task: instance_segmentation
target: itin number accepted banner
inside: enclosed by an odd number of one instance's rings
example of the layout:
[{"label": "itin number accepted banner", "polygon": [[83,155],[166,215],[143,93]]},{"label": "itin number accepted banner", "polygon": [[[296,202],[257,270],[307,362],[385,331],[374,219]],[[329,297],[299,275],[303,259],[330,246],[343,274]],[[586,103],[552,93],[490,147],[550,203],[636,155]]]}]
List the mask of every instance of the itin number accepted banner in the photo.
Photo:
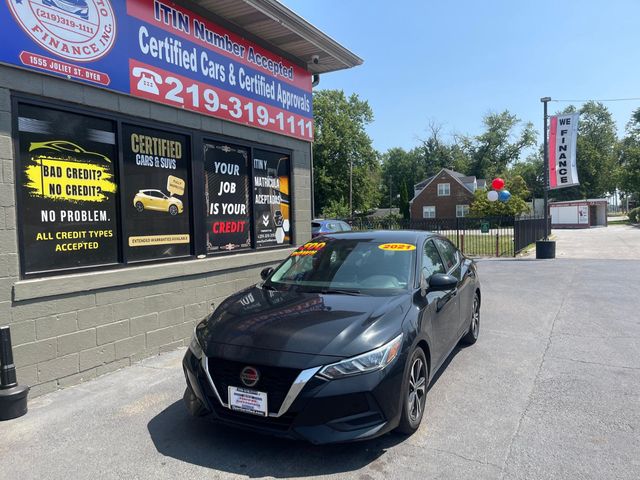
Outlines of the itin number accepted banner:
[{"label": "itin number accepted banner", "polygon": [[307,70],[195,13],[168,1],[152,0],[8,0],[0,2],[0,28],[6,41],[0,42],[0,62],[85,83],[114,91],[309,141],[313,138],[311,75]]},{"label": "itin number accepted banner", "polygon": [[579,184],[576,160],[576,149],[578,129],[578,122],[579,114],[571,114],[567,115],[550,116],[549,154],[549,183],[550,189],[556,189],[574,186]]}]

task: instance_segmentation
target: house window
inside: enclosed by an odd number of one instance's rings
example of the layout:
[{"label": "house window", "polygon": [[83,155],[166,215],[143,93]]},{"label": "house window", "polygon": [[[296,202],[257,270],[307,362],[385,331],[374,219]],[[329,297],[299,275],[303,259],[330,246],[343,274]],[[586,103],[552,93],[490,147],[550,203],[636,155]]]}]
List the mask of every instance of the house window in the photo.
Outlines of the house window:
[{"label": "house window", "polygon": [[450,194],[450,184],[448,183],[441,183],[439,184],[438,185],[438,196],[449,196]]},{"label": "house window", "polygon": [[469,205],[456,205],[456,217],[464,217],[468,216],[469,212]]},{"label": "house window", "polygon": [[436,212],[435,206],[423,206],[423,218],[435,218]]}]

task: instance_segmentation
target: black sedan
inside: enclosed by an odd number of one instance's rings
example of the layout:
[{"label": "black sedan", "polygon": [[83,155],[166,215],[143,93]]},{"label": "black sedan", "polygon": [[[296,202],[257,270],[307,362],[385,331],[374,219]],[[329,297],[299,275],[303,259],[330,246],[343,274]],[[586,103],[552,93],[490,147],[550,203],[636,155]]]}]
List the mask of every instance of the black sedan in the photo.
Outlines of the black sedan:
[{"label": "black sedan", "polygon": [[187,384],[184,401],[193,416],[211,415],[216,421],[251,430],[307,440],[316,444],[351,441],[375,437],[395,429],[408,435],[416,431],[423,417],[429,382],[460,340],[469,345],[476,341],[479,330],[481,291],[475,263],[460,252],[445,238],[428,232],[389,231],[342,233],[338,235],[323,235],[300,247],[275,269],[269,268],[262,271],[263,282],[234,294],[219,305],[212,315],[198,324],[183,363]]}]

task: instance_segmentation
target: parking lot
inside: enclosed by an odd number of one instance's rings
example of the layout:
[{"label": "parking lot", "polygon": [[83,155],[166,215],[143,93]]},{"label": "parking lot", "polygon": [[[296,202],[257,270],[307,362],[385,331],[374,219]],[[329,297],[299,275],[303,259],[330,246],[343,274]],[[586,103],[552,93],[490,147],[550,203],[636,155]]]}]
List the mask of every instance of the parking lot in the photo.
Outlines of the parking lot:
[{"label": "parking lot", "polygon": [[640,282],[640,230],[625,225],[600,229],[558,232],[558,259],[539,261],[532,258],[480,260],[480,273],[484,288],[480,338],[475,346],[455,350],[428,393],[426,418],[418,432],[407,439],[394,434],[360,444],[319,447],[240,432],[188,417],[181,401],[184,384],[180,363],[182,351],[165,354],[83,384],[34,399],[26,417],[0,424],[0,462],[3,478],[91,479],[320,477],[357,479],[408,478],[496,479],[595,478],[640,479],[640,317],[638,313],[638,286]]}]

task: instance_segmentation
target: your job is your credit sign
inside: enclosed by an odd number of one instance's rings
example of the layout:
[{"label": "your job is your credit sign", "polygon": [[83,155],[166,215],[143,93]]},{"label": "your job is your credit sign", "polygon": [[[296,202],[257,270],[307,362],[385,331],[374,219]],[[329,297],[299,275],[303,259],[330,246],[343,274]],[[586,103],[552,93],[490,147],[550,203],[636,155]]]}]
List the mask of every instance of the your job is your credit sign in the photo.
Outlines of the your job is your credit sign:
[{"label": "your job is your credit sign", "polygon": [[567,115],[558,115],[550,117],[549,153],[549,185],[550,189],[556,189],[574,186],[579,184],[576,161],[576,147],[578,128],[578,122],[579,114],[571,114]]}]

